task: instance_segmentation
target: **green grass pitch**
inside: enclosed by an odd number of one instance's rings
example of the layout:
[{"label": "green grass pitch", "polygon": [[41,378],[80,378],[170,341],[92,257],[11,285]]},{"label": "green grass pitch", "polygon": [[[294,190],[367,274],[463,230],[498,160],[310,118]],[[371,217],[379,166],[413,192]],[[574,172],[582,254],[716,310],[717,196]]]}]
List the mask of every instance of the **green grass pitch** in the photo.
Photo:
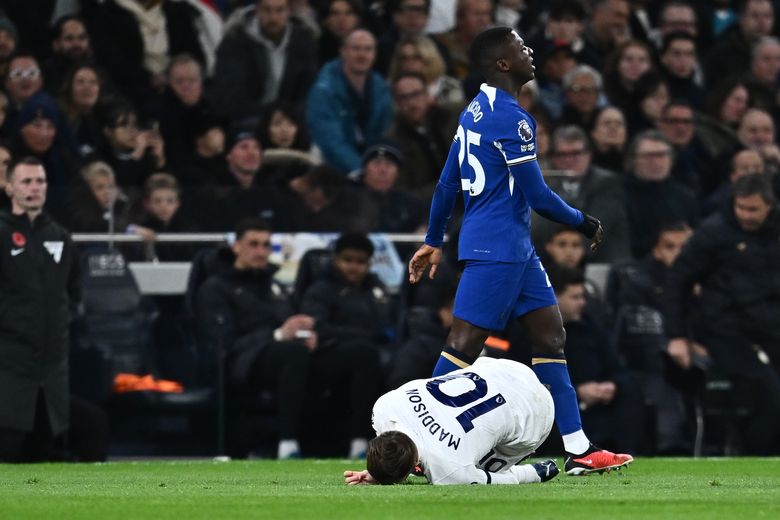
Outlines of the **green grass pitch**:
[{"label": "green grass pitch", "polygon": [[423,486],[424,479],[412,478],[408,484],[389,487],[371,486],[345,486],[341,475],[344,469],[362,469],[362,463],[333,460],[203,462],[124,462],[97,464],[0,465],[0,519],[162,519],[190,520],[198,518],[349,519],[437,519],[455,520],[617,518],[743,519],[780,519],[780,459],[640,459],[621,472],[583,477],[559,476],[548,483],[518,486]]}]

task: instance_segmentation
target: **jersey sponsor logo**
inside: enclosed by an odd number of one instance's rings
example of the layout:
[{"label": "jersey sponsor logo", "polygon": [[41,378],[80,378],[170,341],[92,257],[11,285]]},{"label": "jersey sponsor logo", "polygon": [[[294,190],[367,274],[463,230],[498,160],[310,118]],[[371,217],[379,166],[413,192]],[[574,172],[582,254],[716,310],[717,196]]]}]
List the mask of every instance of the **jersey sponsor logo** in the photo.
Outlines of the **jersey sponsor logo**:
[{"label": "jersey sponsor logo", "polygon": [[523,142],[529,142],[533,140],[533,132],[530,125],[527,120],[523,119],[518,122],[518,134],[520,138],[521,138]]},{"label": "jersey sponsor logo", "polygon": [[26,238],[22,233],[18,232],[13,232],[12,235],[12,240],[13,244],[17,247],[22,248],[26,245]]},{"label": "jersey sponsor logo", "polygon": [[64,241],[44,241],[43,245],[52,256],[55,262],[55,263],[59,263],[61,259],[64,245]]},{"label": "jersey sponsor logo", "polygon": [[412,409],[417,415],[423,427],[423,430],[428,432],[435,439],[442,443],[446,443],[447,447],[457,451],[461,440],[461,437],[455,437],[452,433],[445,430],[430,413],[427,408],[426,404],[422,402],[422,398],[419,394],[419,389],[411,389],[406,391],[408,401],[413,404]]},{"label": "jersey sponsor logo", "polygon": [[24,249],[26,248],[22,247],[20,248],[15,248],[11,249],[10,254],[11,252],[11,256],[17,256],[26,250]]}]

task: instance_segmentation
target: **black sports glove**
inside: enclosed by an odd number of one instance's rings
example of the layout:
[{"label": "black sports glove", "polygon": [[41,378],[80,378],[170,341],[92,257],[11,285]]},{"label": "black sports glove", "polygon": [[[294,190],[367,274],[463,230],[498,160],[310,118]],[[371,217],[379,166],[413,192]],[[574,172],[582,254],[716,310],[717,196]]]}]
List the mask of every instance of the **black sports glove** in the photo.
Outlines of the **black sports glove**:
[{"label": "black sports glove", "polygon": [[584,219],[582,224],[581,224],[575,229],[590,239],[593,239],[601,225],[600,220],[594,217],[583,212]]}]

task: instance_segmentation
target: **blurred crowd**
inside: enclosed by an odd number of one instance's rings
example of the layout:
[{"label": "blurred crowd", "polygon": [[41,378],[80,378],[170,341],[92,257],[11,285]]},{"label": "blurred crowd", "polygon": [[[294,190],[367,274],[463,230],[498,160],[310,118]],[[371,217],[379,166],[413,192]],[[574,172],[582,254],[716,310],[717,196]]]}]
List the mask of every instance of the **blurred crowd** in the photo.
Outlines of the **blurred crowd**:
[{"label": "blurred crowd", "polygon": [[[606,233],[605,246],[592,254],[577,233],[535,217],[533,237],[558,295],[567,329],[569,365],[591,439],[617,450],[638,453],[690,453],[694,439],[691,412],[704,401],[708,380],[728,380],[730,409],[748,409],[739,424],[739,452],[780,453],[780,332],[773,327],[780,313],[780,149],[778,145],[780,58],[777,0],[650,1],[639,0],[235,0],[5,0],[0,11],[0,185],[13,158],[36,157],[44,165],[49,184],[46,211],[70,231],[138,233],[150,246],[125,251],[132,259],[192,260],[192,249],[154,246],[155,233],[243,230],[224,263],[222,296],[229,298],[231,284],[261,283],[228,273],[261,261],[241,247],[246,232],[265,244],[268,232],[406,233],[424,231],[431,197],[456,129],[458,116],[483,81],[469,64],[467,50],[477,33],[494,24],[514,26],[533,51],[537,77],[520,93],[520,104],[537,119],[538,160],[550,187],[572,205],[601,219]],[[388,303],[382,287],[364,287],[366,273],[349,281],[349,262],[363,265],[373,252],[364,241],[347,241],[336,253],[333,278],[284,312],[275,307],[262,327],[247,316],[243,334],[260,330],[275,342],[297,341],[314,351],[318,340],[342,346],[308,369],[316,380],[344,369],[343,377],[364,391],[352,406],[360,410],[385,387],[430,374],[451,320],[451,293],[458,270],[452,250],[439,282],[403,290],[391,319],[373,306]],[[524,334],[511,328],[488,341],[489,354],[524,359]],[[359,305],[330,300],[343,284],[363,288]],[[359,456],[366,434],[353,418],[350,454]],[[587,279],[583,274],[591,263],[607,267],[606,282]],[[289,373],[302,373],[306,349],[291,354]],[[355,344],[383,346],[371,360],[355,353]],[[279,297],[268,281],[252,294],[261,300]],[[238,376],[242,385],[274,378],[259,372]],[[284,458],[299,453],[299,445],[287,443],[277,453]],[[298,419],[287,418],[287,440],[294,440]],[[246,218],[262,218],[269,226],[246,227]],[[214,330],[203,330],[201,340],[215,342]],[[283,363],[265,348],[266,363]],[[345,250],[360,257],[339,261]],[[457,241],[458,217],[449,230]],[[199,324],[208,323],[205,304]],[[11,202],[0,192],[2,209]],[[218,282],[206,286],[220,294]]]}]

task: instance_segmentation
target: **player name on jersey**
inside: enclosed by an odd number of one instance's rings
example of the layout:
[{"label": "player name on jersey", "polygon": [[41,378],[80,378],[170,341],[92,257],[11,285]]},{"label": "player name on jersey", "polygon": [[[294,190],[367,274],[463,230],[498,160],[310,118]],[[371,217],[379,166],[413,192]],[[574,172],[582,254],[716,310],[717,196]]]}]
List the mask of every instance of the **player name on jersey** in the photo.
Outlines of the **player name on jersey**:
[{"label": "player name on jersey", "polygon": [[445,430],[430,413],[425,403],[423,402],[418,389],[411,389],[406,391],[408,402],[412,404],[412,409],[421,420],[421,423],[424,427],[424,431],[426,431],[442,444],[446,444],[447,447],[457,451],[461,441],[461,437],[455,437],[452,433]]}]

